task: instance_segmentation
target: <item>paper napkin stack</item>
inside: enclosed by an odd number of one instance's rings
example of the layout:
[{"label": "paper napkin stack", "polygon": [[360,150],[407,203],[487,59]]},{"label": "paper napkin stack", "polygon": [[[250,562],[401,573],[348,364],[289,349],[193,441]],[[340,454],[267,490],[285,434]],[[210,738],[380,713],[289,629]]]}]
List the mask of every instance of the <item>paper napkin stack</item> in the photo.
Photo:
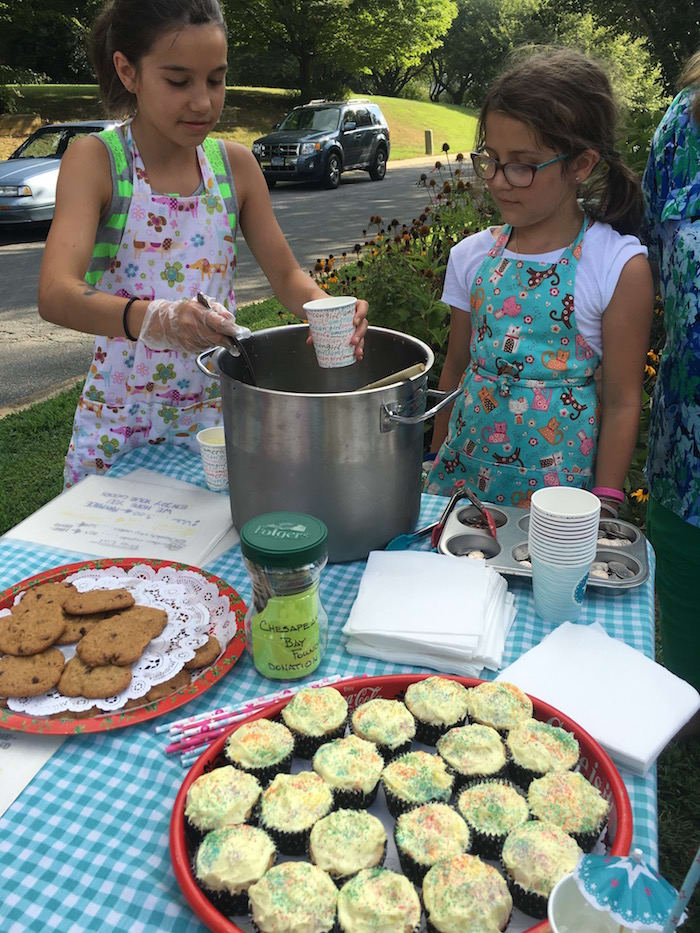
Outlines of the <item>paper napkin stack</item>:
[{"label": "paper napkin stack", "polygon": [[700,697],[693,687],[627,644],[610,637],[598,623],[587,626],[565,622],[502,672],[497,679],[508,681],[560,710],[579,724],[599,742],[619,767],[641,774],[646,773],[670,739],[694,714],[700,706]]},{"label": "paper napkin stack", "polygon": [[350,653],[467,676],[477,676],[484,666],[496,671],[500,665],[505,639],[515,616],[514,597],[508,592],[505,579],[481,560],[417,551],[375,551],[370,553],[355,602],[343,631],[347,638],[346,648]]}]

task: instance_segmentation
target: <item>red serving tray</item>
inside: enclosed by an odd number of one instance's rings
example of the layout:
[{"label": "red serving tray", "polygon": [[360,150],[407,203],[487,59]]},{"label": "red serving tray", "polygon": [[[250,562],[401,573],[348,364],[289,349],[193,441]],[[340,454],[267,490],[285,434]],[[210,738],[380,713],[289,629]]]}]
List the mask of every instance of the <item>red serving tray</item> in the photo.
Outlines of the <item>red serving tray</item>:
[{"label": "red serving tray", "polygon": [[[170,853],[176,879],[189,904],[203,923],[215,933],[242,933],[241,929],[217,909],[202,892],[194,880],[187,851],[184,828],[184,810],[187,792],[194,780],[211,768],[230,734],[245,722],[250,722],[258,718],[276,715],[290,700],[286,699],[270,705],[232,726],[228,732],[213,743],[198,759],[188,773],[176,797],[170,824]],[[608,831],[611,855],[628,855],[631,845],[633,825],[631,807],[624,783],[612,760],[592,736],[559,710],[532,696],[534,717],[561,726],[574,734],[579,742],[581,754],[581,771],[611,803]],[[334,685],[346,698],[351,710],[362,703],[378,697],[391,699],[401,695],[409,684],[436,675],[432,672],[418,675],[412,674],[354,678]],[[546,920],[531,926],[525,933],[548,933],[550,926]],[[470,687],[478,685],[482,680],[455,676],[450,678]]]}]

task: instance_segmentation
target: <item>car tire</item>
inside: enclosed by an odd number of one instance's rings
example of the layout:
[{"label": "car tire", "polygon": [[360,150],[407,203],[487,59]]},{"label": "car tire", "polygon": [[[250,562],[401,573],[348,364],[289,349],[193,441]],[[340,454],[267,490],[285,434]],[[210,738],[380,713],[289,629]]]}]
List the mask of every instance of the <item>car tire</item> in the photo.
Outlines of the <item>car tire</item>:
[{"label": "car tire", "polygon": [[386,152],[383,147],[378,147],[368,171],[371,179],[374,181],[379,181],[383,180],[386,174],[387,163]]},{"label": "car tire", "polygon": [[333,189],[337,188],[339,183],[342,169],[340,157],[337,153],[333,152],[329,156],[326,165],[322,181],[324,187],[328,189]]},{"label": "car tire", "polygon": [[276,184],[276,179],[272,179],[267,176],[266,175],[265,179],[267,186],[270,190],[274,188]]}]

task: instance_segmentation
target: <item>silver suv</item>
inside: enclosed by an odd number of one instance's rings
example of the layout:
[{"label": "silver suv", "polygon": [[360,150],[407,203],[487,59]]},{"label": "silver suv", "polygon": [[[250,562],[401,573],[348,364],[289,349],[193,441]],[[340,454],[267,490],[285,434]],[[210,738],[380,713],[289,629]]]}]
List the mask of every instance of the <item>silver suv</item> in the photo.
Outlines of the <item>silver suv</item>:
[{"label": "silver suv", "polygon": [[328,188],[337,188],[342,172],[350,170],[365,170],[375,182],[384,178],[390,150],[389,127],[379,107],[367,99],[351,99],[343,101],[313,100],[305,105],[294,108],[271,133],[255,140],[251,148],[262,169],[269,187],[273,187],[277,181],[314,181]]}]

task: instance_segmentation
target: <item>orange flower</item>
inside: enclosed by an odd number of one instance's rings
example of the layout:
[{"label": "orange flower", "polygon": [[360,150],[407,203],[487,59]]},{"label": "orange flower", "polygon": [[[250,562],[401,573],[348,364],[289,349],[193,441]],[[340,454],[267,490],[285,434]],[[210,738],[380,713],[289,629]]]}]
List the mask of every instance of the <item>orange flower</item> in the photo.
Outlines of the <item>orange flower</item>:
[{"label": "orange flower", "polygon": [[656,375],[656,369],[650,365],[646,364],[648,365],[645,365],[645,374],[650,377],[652,377]]},{"label": "orange flower", "polygon": [[640,487],[639,489],[632,491],[630,496],[640,503],[647,502],[649,498],[649,493]]}]

